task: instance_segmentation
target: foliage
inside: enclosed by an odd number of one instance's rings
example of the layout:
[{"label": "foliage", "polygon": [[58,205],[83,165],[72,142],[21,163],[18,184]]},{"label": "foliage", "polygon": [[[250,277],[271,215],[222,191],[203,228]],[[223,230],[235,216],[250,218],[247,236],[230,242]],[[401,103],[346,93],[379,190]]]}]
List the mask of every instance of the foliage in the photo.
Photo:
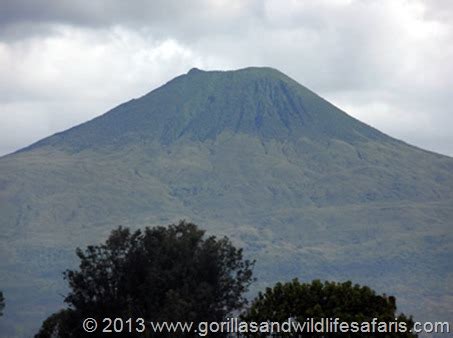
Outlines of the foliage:
[{"label": "foliage", "polygon": [[0,290],[0,316],[4,315],[3,314],[3,310],[5,306],[5,300],[2,292]]},{"label": "foliage", "polygon": [[83,336],[83,333],[79,331],[79,328],[83,320],[83,319],[76,311],[69,309],[65,309],[57,312],[48,317],[43,323],[38,334],[34,338],[46,338],[69,337],[75,337],[78,335]]},{"label": "foliage", "polygon": [[243,259],[242,250],[235,248],[227,238],[205,237],[204,232],[192,223],[180,222],[179,224],[166,227],[145,228],[144,232],[139,230],[132,232],[127,228],[120,227],[112,232],[106,243],[98,246],[88,246],[85,251],[78,249],[77,254],[80,260],[79,270],[69,270],[65,272],[71,291],[64,301],[69,304],[70,309],[54,314],[45,321],[37,337],[49,337],[57,331],[59,337],[73,337],[84,336],[80,329],[82,319],[87,317],[100,318],[108,317],[135,318],[157,321],[220,321],[230,312],[242,308],[246,301],[243,295],[252,280],[252,269],[254,262]]},{"label": "foliage", "polygon": [[[408,332],[413,325],[412,318],[408,318],[403,314],[396,315],[396,300],[393,296],[377,295],[373,290],[366,286],[354,285],[349,281],[343,283],[314,281],[310,283],[300,283],[296,278],[292,281],[287,283],[278,283],[272,288],[267,288],[265,292],[258,295],[249,308],[242,316],[244,320],[262,322],[269,320],[282,323],[291,318],[300,323],[306,322],[307,318],[312,318],[316,321],[325,318],[339,318],[339,321],[350,323],[355,322],[372,322],[375,317],[378,322],[404,322]],[[375,337],[376,334],[355,333],[343,334],[344,337]],[[385,335],[385,337],[415,337],[414,335],[399,332]],[[310,337],[337,337],[341,334],[314,334]]]}]

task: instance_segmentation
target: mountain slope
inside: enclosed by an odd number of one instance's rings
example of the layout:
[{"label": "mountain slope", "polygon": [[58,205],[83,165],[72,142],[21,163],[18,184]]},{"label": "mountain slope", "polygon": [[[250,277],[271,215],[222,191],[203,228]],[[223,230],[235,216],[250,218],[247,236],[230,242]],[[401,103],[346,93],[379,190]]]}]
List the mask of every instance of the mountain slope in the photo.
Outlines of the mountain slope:
[{"label": "mountain slope", "polygon": [[302,135],[312,138],[329,137],[351,142],[367,139],[385,139],[384,135],[341,112],[336,108],[313,93],[278,71],[268,68],[249,68],[233,72],[206,72],[195,69],[137,100],[132,100],[117,107],[108,113],[82,125],[39,142],[36,146],[50,145],[65,146],[75,151],[79,151],[88,148],[158,140],[161,144],[169,144],[185,136],[195,140],[203,141],[216,138],[219,134],[225,131],[255,135],[261,139],[295,140]]},{"label": "mountain slope", "polygon": [[453,257],[452,239],[453,199],[453,159],[416,148],[394,139],[354,119],[278,71],[267,68],[248,68],[229,72],[206,72],[195,69],[138,99],[132,100],[91,121],[40,141],[16,153],[0,158],[0,252],[4,258],[0,264],[0,283],[9,301],[2,332],[19,333],[13,322],[30,322],[29,330],[37,327],[45,316],[59,306],[64,288],[60,272],[74,264],[74,247],[102,241],[114,226],[121,224],[133,226],[168,223],[183,218],[193,220],[212,233],[229,235],[257,261],[258,287],[297,276],[301,278],[351,279],[396,295],[404,310],[414,314],[419,318],[450,318],[453,313],[452,273],[449,263]]}]

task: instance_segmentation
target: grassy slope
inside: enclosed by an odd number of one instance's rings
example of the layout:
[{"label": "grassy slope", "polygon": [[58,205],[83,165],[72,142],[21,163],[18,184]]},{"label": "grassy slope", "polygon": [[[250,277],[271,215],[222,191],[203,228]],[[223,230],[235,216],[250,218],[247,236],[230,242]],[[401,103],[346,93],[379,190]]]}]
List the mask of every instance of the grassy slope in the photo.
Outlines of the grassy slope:
[{"label": "grassy slope", "polygon": [[[403,153],[407,158],[394,157],[398,152],[396,146],[386,149],[370,142],[346,151],[347,145],[334,143],[322,150],[304,139],[296,145],[272,141],[267,144],[247,135],[224,133],[215,141],[205,143],[183,140],[162,150],[160,146],[130,148],[127,152],[104,155],[87,151],[74,155],[42,149],[3,159],[0,163],[2,182],[1,204],[2,226],[2,272],[1,283],[9,293],[10,310],[21,319],[30,318],[30,325],[36,325],[61,298],[57,295],[65,290],[59,273],[73,263],[75,246],[101,242],[114,225],[166,224],[184,217],[193,220],[213,233],[230,235],[240,245],[245,246],[247,254],[258,259],[257,273],[259,280],[257,286],[298,276],[302,279],[323,278],[340,280],[351,279],[396,295],[403,309],[424,318],[447,318],[452,315],[451,271],[448,266],[452,256],[452,234],[453,204],[451,199],[452,159],[426,153],[407,147]],[[320,156],[329,157],[329,167],[320,166]],[[367,162],[366,158],[381,159],[377,163]],[[334,157],[342,150],[343,156]]]}]

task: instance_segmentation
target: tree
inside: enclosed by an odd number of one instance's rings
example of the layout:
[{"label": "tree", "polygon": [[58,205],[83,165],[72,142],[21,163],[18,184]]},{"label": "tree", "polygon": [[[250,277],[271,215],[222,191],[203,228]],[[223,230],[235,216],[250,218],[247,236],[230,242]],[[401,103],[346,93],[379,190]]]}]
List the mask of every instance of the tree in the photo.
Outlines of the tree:
[{"label": "tree", "polygon": [[0,316],[4,315],[3,314],[3,310],[5,306],[5,300],[2,292],[0,290]]},{"label": "tree", "polygon": [[[53,314],[46,319],[43,323],[38,334],[34,337],[45,338],[72,337],[76,337],[78,335],[83,337],[83,333],[79,328],[81,324],[84,319],[82,314],[77,312],[72,309],[63,309]],[[92,335],[92,337],[96,337],[96,335]]]},{"label": "tree", "polygon": [[[296,322],[303,323],[309,318],[319,321],[324,318],[334,319],[338,317],[340,321],[349,323],[356,322],[372,322],[373,318],[377,318],[377,322],[396,322],[401,323],[397,333],[383,335],[374,333],[363,333],[333,334],[323,333],[305,334],[304,337],[374,337],[378,336],[389,337],[417,337],[408,333],[402,333],[401,327],[405,327],[408,332],[413,325],[412,318],[407,318],[404,314],[396,315],[396,300],[393,296],[377,295],[373,290],[366,286],[354,285],[349,281],[343,283],[314,281],[310,283],[302,284],[295,278],[292,282],[284,283],[278,283],[272,288],[267,288],[264,293],[259,293],[249,308],[242,316],[243,320],[260,322],[271,321],[283,323],[290,318]],[[392,324],[394,333],[396,324]],[[376,325],[375,333],[378,330]]]},{"label": "tree", "polygon": [[252,280],[252,269],[254,262],[243,259],[242,249],[235,248],[228,238],[205,237],[205,232],[193,224],[182,221],[178,224],[165,227],[146,228],[143,232],[139,230],[132,232],[127,228],[120,227],[112,232],[106,243],[98,246],[88,246],[85,251],[77,249],[80,264],[78,270],[66,270],[65,276],[71,290],[64,301],[69,304],[69,308],[53,315],[47,319],[36,337],[79,337],[85,335],[81,328],[81,322],[85,317],[100,318],[141,318],[154,321],[221,321],[228,314],[243,307],[246,303],[244,296]]}]

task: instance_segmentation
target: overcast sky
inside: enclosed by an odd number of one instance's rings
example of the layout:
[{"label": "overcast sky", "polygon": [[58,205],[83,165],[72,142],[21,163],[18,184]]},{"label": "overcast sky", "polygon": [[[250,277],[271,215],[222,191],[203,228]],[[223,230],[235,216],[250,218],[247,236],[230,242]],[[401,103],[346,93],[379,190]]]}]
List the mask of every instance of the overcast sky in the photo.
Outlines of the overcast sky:
[{"label": "overcast sky", "polygon": [[193,67],[204,69],[235,69],[250,66],[269,66],[279,69],[352,115],[390,135],[420,147],[453,156],[453,24],[453,0],[308,0],[304,1],[266,0],[140,0],[136,1],[112,0],[63,1],[59,0],[0,0],[0,155],[14,151],[39,139],[92,118],[129,99],[140,96]]}]

